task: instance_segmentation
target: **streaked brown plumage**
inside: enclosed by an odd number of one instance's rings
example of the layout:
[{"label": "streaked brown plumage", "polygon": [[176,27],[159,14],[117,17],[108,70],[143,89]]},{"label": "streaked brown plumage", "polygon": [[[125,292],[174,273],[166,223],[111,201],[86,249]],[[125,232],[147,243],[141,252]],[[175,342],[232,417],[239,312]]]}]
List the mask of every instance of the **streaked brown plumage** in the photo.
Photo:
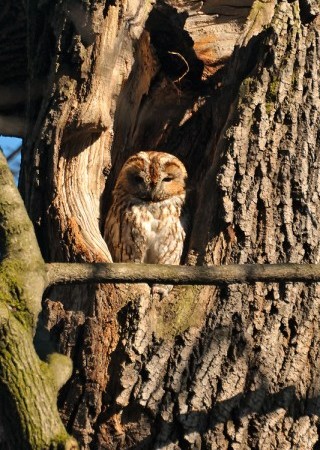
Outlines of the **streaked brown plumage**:
[{"label": "streaked brown plumage", "polygon": [[180,263],[187,224],[187,217],[183,208],[185,201],[187,173],[185,168],[181,161],[171,154],[153,151],[136,153],[128,159],[120,171],[113,193],[112,205],[106,218],[104,236],[114,261],[115,262],[137,262],[161,264],[172,264],[176,265]]}]

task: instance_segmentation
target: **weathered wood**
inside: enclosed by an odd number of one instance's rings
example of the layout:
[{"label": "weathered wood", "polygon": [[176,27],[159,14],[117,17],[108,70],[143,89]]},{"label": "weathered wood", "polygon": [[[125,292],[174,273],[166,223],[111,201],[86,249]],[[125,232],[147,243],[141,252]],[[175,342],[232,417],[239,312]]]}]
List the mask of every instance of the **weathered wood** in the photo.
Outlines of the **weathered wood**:
[{"label": "weathered wood", "polygon": [[[29,11],[29,30],[42,13],[44,27],[30,36],[30,86],[40,77],[50,81],[41,105],[30,102],[28,123],[33,125],[26,137],[22,181],[26,201],[47,262],[110,262],[109,253],[100,233],[117,174],[125,159],[138,150],[151,148],[168,151],[180,157],[188,168],[191,188],[197,186],[192,210],[193,230],[186,246],[186,260],[189,265],[227,268],[237,265],[292,263],[304,267],[319,263],[320,222],[319,177],[319,39],[318,4],[317,0],[209,1],[104,2],[88,2],[37,2],[41,11]],[[318,439],[320,348],[320,296],[318,283],[284,282],[263,282],[206,286],[175,286],[167,297],[157,302],[146,283],[58,286],[47,290],[43,303],[47,327],[63,352],[74,357],[74,375],[62,392],[59,405],[64,420],[85,448],[175,448],[300,448],[311,450]],[[148,19],[144,7],[152,9]],[[54,54],[44,51],[47,44]]]},{"label": "weathered wood", "polygon": [[[120,163],[126,152],[119,156],[117,142],[120,136],[125,140],[132,131],[127,125],[133,128],[143,99],[149,91],[151,80],[157,70],[157,62],[153,56],[148,33],[143,33],[146,20],[153,5],[152,1],[135,0],[116,2],[104,1],[63,2],[29,2],[27,6],[29,37],[28,91],[41,80],[45,80],[44,94],[41,99],[30,98],[27,110],[27,131],[24,146],[20,185],[28,211],[35,227],[39,243],[46,261],[95,262],[111,262],[109,251],[100,230],[106,211],[104,204],[105,177]],[[98,286],[57,287],[49,292],[43,303],[47,317],[47,330],[51,329],[56,320],[61,320],[66,339],[59,344],[59,351],[74,357],[74,344],[82,351],[74,359],[74,376],[61,395],[60,410],[65,423],[69,423],[73,434],[85,449],[95,436],[94,427],[103,406],[102,400],[109,377],[108,365],[119,338],[118,313],[125,301],[113,285]]]},{"label": "weathered wood", "polygon": [[185,285],[212,285],[261,282],[315,282],[320,281],[320,264],[280,264],[262,265],[256,264],[201,267],[195,267],[164,265],[132,264],[118,263],[114,264],[108,263],[53,263],[46,264],[47,278],[47,286],[62,284],[115,283],[137,283],[142,282],[162,284]]}]

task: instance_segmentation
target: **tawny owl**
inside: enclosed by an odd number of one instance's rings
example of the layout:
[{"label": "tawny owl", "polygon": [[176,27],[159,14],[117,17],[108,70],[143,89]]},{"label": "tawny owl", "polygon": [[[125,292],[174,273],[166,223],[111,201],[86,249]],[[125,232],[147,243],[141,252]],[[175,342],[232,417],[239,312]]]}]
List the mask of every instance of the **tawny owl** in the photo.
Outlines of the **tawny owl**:
[{"label": "tawny owl", "polygon": [[180,263],[187,226],[187,215],[184,208],[186,192],[187,171],[181,161],[171,154],[153,151],[142,151],[128,158],[120,172],[113,193],[112,205],[106,218],[104,236],[114,261],[115,262],[134,262],[176,265]]}]

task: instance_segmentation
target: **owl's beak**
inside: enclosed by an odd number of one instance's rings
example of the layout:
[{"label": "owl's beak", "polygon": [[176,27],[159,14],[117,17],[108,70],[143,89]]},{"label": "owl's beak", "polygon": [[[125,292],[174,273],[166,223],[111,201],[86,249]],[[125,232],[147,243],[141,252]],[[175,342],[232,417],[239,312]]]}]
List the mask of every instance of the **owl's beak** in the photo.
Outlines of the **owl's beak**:
[{"label": "owl's beak", "polygon": [[155,196],[155,190],[149,188],[143,195],[142,197],[146,200],[149,201],[153,201]]},{"label": "owl's beak", "polygon": [[150,196],[153,201],[156,195],[157,187],[156,183],[151,182],[150,185]]}]

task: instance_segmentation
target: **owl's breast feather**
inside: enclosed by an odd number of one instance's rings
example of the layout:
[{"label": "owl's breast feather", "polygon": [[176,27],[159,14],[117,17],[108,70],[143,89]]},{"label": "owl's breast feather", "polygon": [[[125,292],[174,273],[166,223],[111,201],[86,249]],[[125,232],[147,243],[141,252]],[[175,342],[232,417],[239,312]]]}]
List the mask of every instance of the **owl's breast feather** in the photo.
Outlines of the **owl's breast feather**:
[{"label": "owl's breast feather", "polygon": [[177,220],[177,212],[180,213],[184,200],[183,198],[179,198],[175,204],[172,200],[168,201],[160,202],[150,204],[141,204],[133,206],[131,212],[134,222],[132,225],[135,236],[139,228],[139,235],[144,237],[145,252],[142,262],[147,263],[158,263],[160,256],[167,251],[166,248],[171,241],[170,247],[174,243],[176,251],[181,255],[183,242],[185,235],[185,231],[183,225],[182,220]]}]

